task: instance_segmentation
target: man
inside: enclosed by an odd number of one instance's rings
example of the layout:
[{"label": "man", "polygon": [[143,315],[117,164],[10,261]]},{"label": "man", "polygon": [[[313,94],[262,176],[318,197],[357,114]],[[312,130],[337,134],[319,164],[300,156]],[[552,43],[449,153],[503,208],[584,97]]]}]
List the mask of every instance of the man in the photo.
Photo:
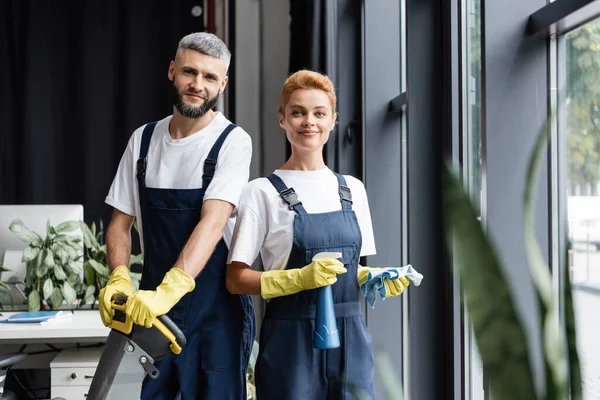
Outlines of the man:
[{"label": "man", "polygon": [[[136,324],[150,327],[157,316],[167,314],[182,330],[187,338],[187,344],[180,355],[171,355],[155,363],[161,375],[155,380],[147,378],[142,387],[142,399],[174,399],[179,392],[183,399],[246,399],[245,376],[255,331],[253,306],[249,296],[231,295],[226,289],[225,278],[227,251],[234,225],[234,212],[244,186],[248,180],[252,150],[250,137],[244,130],[232,124],[220,113],[212,110],[226,85],[230,54],[224,43],[214,35],[206,33],[193,33],[181,39],[174,60],[169,64],[168,75],[174,87],[173,115],[138,128],[131,137],[106,200],[115,209],[107,231],[108,263],[112,277],[99,295],[101,317],[105,325],[109,325],[114,314],[109,303],[116,292],[130,295],[126,312]],[[128,265],[131,249],[131,227],[135,218],[138,223],[144,260],[140,290],[132,295]]]}]

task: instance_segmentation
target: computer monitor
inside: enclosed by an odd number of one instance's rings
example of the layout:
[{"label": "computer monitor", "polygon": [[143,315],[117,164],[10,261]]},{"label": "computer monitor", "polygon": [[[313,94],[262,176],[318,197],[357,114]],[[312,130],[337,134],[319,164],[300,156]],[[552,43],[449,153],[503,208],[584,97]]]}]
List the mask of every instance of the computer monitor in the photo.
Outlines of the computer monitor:
[{"label": "computer monitor", "polygon": [[[84,221],[84,210],[83,205],[0,205],[0,264],[4,261],[6,251],[22,251],[29,245],[17,237],[9,228],[11,223],[15,220],[21,220],[28,229],[37,233],[44,238],[46,234],[46,224],[49,219],[51,226],[56,226],[65,221]],[[24,277],[24,264],[10,266],[5,263],[7,268],[11,268],[11,271],[5,272],[0,276],[0,280],[4,281],[8,281],[11,276]],[[81,230],[77,230],[68,234],[72,235],[76,235],[82,238]],[[17,260],[11,260],[13,265]],[[18,270],[14,270],[16,266]]]}]

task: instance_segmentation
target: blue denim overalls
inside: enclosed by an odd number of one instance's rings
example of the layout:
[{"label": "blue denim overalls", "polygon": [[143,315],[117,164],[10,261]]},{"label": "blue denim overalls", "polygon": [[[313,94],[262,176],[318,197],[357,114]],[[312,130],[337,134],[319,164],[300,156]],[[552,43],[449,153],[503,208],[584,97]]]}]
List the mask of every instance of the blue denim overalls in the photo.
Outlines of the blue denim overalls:
[{"label": "blue denim overalls", "polygon": [[[232,295],[227,291],[225,283],[226,261],[228,249],[222,238],[207,263],[197,278],[195,289],[183,297],[167,315],[177,324],[186,336],[188,343],[180,355],[171,354],[155,364],[161,375],[155,380],[146,378],[143,385],[141,398],[154,400],[175,399],[179,391],[182,400],[195,399],[241,400],[246,398],[246,373],[255,333],[255,323],[252,299],[247,295]],[[166,272],[174,266],[185,244],[200,220],[204,194],[213,177],[220,149],[228,135],[236,126],[231,124],[222,132],[210,151],[204,165],[201,189],[172,189],[148,188],[145,184],[145,173],[149,146],[156,122],[145,126],[137,167],[144,245],[144,263],[140,290],[154,290],[162,281]]]},{"label": "blue denim overalls", "polygon": [[373,359],[370,335],[363,320],[357,278],[357,269],[362,243],[362,237],[356,216],[352,208],[351,194],[343,176],[336,173],[339,184],[339,192],[342,209],[338,211],[314,214],[308,214],[292,188],[288,188],[278,176],[273,174],[268,177],[283,199],[295,213],[293,243],[287,268],[300,268],[310,263],[314,255],[320,252],[342,252],[342,261],[348,272],[337,276],[338,280],[332,287],[338,329],[340,337],[340,347],[336,349],[319,350],[312,348],[312,338],[315,321],[316,290],[307,290],[292,295],[273,298],[267,303],[265,316],[260,335],[260,349],[256,367],[257,398],[261,400],[301,400],[354,399],[348,389],[348,384],[356,386],[374,398],[373,377]]}]

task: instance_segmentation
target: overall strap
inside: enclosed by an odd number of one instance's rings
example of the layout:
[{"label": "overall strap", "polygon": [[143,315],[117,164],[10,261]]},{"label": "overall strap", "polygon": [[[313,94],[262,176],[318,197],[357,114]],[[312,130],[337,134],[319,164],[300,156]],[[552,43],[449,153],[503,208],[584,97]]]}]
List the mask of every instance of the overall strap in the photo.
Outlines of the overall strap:
[{"label": "overall strap", "polygon": [[290,210],[294,210],[298,214],[307,214],[307,213],[299,199],[293,188],[288,188],[278,175],[272,174],[266,177],[275,188],[278,192],[282,198],[289,206]]},{"label": "overall strap", "polygon": [[352,210],[352,194],[350,188],[347,186],[345,178],[340,174],[334,172],[337,178],[339,186],[339,195],[343,210],[346,211]]},{"label": "overall strap", "polygon": [[218,157],[221,147],[231,131],[237,127],[237,125],[230,123],[224,130],[219,137],[212,147],[204,163],[204,167],[202,179],[202,185],[203,191],[207,189],[214,176]]},{"label": "overall strap", "polygon": [[145,175],[147,164],[147,156],[149,148],[150,141],[154,131],[157,121],[154,121],[146,125],[143,131],[139,157],[137,161],[137,172],[138,186],[141,188],[145,187]]}]

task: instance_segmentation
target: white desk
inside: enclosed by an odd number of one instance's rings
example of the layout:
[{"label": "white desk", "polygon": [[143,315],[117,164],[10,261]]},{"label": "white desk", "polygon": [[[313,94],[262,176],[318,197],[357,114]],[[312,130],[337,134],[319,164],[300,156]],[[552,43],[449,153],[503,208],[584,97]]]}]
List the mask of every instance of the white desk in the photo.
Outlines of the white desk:
[{"label": "white desk", "polygon": [[[51,368],[51,397],[63,397],[67,399],[84,399],[92,380],[86,377],[93,376],[103,347],[95,348],[74,348],[75,344],[86,343],[105,343],[110,330],[103,325],[98,310],[74,310],[70,318],[60,319],[42,324],[38,323],[0,323],[0,354],[17,352],[24,345],[28,345],[26,352],[37,350],[48,350],[47,344],[54,344],[60,352],[52,351],[47,353],[31,355],[13,367],[18,369],[25,368],[42,369]],[[0,321],[19,312],[7,312],[1,311]],[[68,314],[72,311],[62,311]]]},{"label": "white desk", "polygon": [[[50,343],[75,343],[104,342],[110,331],[110,329],[104,326],[97,310],[75,310],[70,318],[64,319],[43,324],[37,323],[0,323],[0,345],[13,344]],[[19,312],[1,312],[0,321]]]}]

